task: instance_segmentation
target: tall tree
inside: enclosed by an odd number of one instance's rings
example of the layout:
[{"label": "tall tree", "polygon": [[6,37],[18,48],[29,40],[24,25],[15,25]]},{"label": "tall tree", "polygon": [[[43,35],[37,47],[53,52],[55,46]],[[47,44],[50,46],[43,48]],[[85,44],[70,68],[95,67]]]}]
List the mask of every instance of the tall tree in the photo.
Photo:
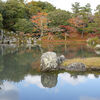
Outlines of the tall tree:
[{"label": "tall tree", "polygon": [[[8,0],[5,5],[3,15],[3,17],[4,21],[3,19],[4,28],[8,29],[9,30],[13,30],[13,26],[17,21],[19,18],[25,18],[26,16],[25,8],[24,4],[21,3],[17,0]],[[8,25],[8,23],[9,23],[9,24]]]},{"label": "tall tree", "polygon": [[80,4],[79,2],[74,2],[76,3],[72,4],[72,8],[73,14],[74,16],[78,16],[80,11],[80,7],[81,9]]},{"label": "tall tree", "polygon": [[51,4],[47,2],[45,2],[37,1],[39,2],[35,1],[30,1],[32,2],[28,2],[26,6],[28,12],[30,16],[37,15],[35,14],[43,12],[47,13],[51,11],[54,11],[56,8]]},{"label": "tall tree", "polygon": [[43,33],[46,28],[47,30],[47,13],[38,13],[38,14],[32,17],[32,21],[37,29],[40,30],[41,34],[42,37],[43,35]]},{"label": "tall tree", "polygon": [[58,10],[53,11],[49,13],[48,12],[49,25],[50,27],[54,26],[58,26],[67,24],[67,21],[70,17],[71,19],[71,13],[63,10],[58,9]]}]

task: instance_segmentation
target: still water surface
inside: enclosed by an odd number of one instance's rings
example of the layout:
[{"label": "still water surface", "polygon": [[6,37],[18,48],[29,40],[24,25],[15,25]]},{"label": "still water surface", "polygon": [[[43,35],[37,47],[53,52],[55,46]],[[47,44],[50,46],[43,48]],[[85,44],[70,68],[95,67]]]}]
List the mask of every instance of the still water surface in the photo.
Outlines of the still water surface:
[{"label": "still water surface", "polygon": [[39,72],[40,58],[42,53],[48,51],[53,51],[57,53],[57,55],[59,55],[64,54],[66,58],[70,59],[78,57],[84,58],[87,57],[99,57],[100,55],[99,51],[93,50],[95,49],[90,48],[85,45],[55,45],[49,44],[51,45],[42,45],[44,46],[38,45],[31,47],[30,46],[20,47],[12,45],[6,45],[0,46],[0,100],[100,100],[100,74],[99,72],[87,73],[70,73],[66,72],[48,73],[41,73]]}]

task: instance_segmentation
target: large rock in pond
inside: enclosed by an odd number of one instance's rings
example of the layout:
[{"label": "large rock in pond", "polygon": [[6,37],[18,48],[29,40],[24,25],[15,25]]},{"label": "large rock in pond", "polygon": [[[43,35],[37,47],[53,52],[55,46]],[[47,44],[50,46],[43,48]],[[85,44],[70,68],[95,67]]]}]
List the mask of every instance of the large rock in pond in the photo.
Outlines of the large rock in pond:
[{"label": "large rock in pond", "polygon": [[41,57],[41,71],[49,71],[58,70],[59,68],[59,64],[61,64],[65,59],[65,57],[63,55],[59,57],[58,58],[55,52],[45,52],[47,53],[43,53],[43,55]]},{"label": "large rock in pond", "polygon": [[70,71],[86,71],[86,66],[82,63],[73,63],[64,68],[65,70]]}]

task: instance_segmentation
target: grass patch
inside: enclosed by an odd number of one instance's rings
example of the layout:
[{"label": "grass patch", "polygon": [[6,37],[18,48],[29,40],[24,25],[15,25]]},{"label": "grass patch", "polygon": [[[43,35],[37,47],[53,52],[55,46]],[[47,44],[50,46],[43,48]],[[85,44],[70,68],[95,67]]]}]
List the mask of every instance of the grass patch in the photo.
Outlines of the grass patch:
[{"label": "grass patch", "polygon": [[64,66],[68,66],[70,64],[78,62],[83,63],[85,64],[87,68],[91,68],[92,67],[97,68],[98,67],[99,69],[100,65],[100,57],[92,57],[90,58],[82,58],[84,59],[80,58],[70,59],[65,61],[62,65]]}]

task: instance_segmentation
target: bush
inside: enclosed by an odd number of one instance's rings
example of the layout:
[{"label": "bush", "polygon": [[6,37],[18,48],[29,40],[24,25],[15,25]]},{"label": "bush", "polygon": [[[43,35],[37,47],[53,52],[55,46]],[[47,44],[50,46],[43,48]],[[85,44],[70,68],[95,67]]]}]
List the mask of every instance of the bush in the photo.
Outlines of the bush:
[{"label": "bush", "polygon": [[90,38],[87,40],[88,44],[95,46],[96,44],[100,44],[100,41],[99,37],[93,37],[95,38]]}]

